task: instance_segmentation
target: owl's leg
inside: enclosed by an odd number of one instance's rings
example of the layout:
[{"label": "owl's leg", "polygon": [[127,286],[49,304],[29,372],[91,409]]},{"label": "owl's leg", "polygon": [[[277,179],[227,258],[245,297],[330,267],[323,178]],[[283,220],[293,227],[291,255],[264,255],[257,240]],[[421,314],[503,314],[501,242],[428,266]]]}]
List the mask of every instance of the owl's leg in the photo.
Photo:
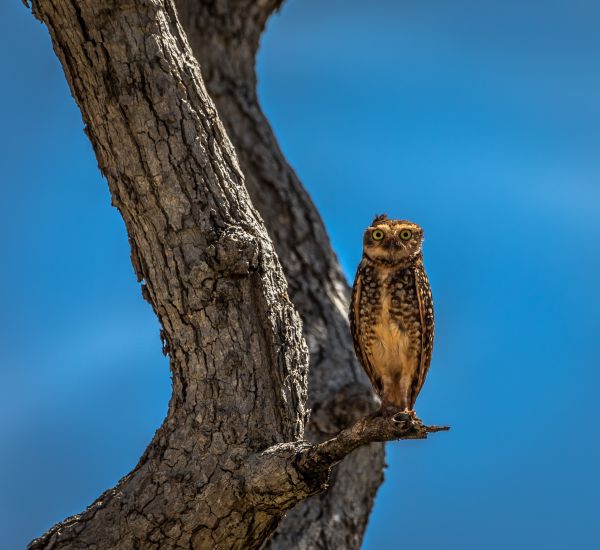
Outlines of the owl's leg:
[{"label": "owl's leg", "polygon": [[402,388],[400,372],[392,370],[382,377],[383,381],[382,410],[388,416],[393,416],[397,413],[406,409],[408,402]]},{"label": "owl's leg", "polygon": [[410,413],[412,412],[414,414],[413,408],[416,397],[413,390],[413,380],[409,373],[407,372],[402,375],[399,385],[402,403],[403,408],[404,412]]},{"label": "owl's leg", "polygon": [[417,397],[419,392],[415,384],[414,383],[411,387],[410,394],[410,409],[414,414],[414,408]]}]

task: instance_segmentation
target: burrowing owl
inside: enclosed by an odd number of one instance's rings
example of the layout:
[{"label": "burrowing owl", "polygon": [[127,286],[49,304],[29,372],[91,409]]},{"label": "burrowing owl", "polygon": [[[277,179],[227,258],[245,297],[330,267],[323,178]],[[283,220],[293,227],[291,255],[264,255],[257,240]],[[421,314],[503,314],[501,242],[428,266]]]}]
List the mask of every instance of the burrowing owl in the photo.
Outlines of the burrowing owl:
[{"label": "burrowing owl", "polygon": [[382,407],[406,410],[412,410],[429,368],[432,352],[434,329],[433,303],[428,279],[423,266],[422,250],[423,230],[419,225],[403,220],[391,220],[383,215],[375,218],[364,234],[363,255],[356,274],[350,311],[350,318],[355,350],[360,361],[382,401]]}]

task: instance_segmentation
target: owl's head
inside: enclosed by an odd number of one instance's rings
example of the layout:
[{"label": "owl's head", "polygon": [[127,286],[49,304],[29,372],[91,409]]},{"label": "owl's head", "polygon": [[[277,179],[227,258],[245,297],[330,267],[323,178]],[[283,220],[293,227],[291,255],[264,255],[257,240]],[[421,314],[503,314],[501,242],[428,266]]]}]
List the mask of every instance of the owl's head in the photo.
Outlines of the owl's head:
[{"label": "owl's head", "polygon": [[363,248],[363,253],[372,260],[390,264],[398,263],[417,256],[421,253],[424,233],[422,228],[417,224],[404,220],[390,220],[385,214],[376,217],[364,233]]}]

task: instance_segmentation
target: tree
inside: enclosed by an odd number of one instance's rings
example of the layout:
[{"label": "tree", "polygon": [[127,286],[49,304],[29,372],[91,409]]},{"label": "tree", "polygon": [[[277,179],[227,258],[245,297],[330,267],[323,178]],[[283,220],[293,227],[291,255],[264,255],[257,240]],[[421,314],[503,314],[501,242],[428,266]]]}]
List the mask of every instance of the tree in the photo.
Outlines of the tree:
[{"label": "tree", "polygon": [[382,481],[383,440],[424,437],[436,430],[405,414],[388,419],[373,413],[376,401],[353,354],[346,317],[348,289],[316,209],[282,155],[256,98],[255,56],[263,27],[282,0],[178,0],[177,9],[171,0],[33,0],[33,14],[46,25],[75,100],[79,106],[102,173],[106,176],[114,204],[123,216],[130,241],[132,262],[144,295],[160,320],[164,351],[169,355],[174,389],[167,416],[135,468],[82,513],[67,519],[31,543],[30,548],[103,547],[136,548],[258,548],[266,541],[271,548],[358,548],[377,487]]}]

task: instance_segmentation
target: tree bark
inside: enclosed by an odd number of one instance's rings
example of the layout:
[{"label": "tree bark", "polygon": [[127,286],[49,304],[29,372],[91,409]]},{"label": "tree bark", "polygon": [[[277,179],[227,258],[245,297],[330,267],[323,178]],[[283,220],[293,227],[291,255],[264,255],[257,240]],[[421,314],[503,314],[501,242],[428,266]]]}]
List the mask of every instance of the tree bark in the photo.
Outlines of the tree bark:
[{"label": "tree bark", "polygon": [[[282,0],[176,0],[180,20],[186,32],[193,51],[200,63],[203,78],[236,150],[253,204],[258,209],[272,239],[289,285],[290,298],[303,319],[304,336],[310,351],[308,404],[311,414],[306,435],[308,440],[320,442],[374,409],[375,403],[371,387],[354,354],[348,322],[349,289],[317,209],[283,155],[258,101],[255,62],[261,36],[269,16],[283,4]],[[354,453],[336,468],[328,491],[302,503],[289,513],[269,543],[272,549],[359,548],[377,489],[383,479],[384,457],[383,444],[373,444]]]},{"label": "tree bark", "polygon": [[[80,514],[63,521],[31,543],[30,548],[259,548],[275,529],[286,511],[328,487],[331,468],[351,452],[360,457],[354,468],[369,466],[365,459],[374,457],[376,474],[347,471],[348,479],[356,476],[354,499],[366,499],[348,521],[360,531],[351,544],[358,545],[374,492],[381,475],[381,447],[372,443],[401,438],[424,438],[432,430],[413,417],[366,417],[335,436],[321,441],[373,404],[353,361],[345,317],[346,288],[330,247],[319,252],[316,237],[326,235],[312,204],[281,157],[266,121],[254,128],[266,142],[262,155],[247,149],[244,166],[282,161],[278,169],[255,171],[254,190],[270,198],[284,220],[296,226],[273,236],[291,278],[291,293],[307,324],[305,334],[318,366],[310,386],[315,393],[311,443],[305,440],[308,353],[299,316],[289,299],[283,271],[261,217],[253,207],[235,153],[207,91],[171,0],[35,0],[32,11],[47,27],[109,187],[114,204],[123,216],[131,244],[132,262],[146,298],[159,318],[165,352],[169,355],[174,390],[166,418],[134,470]],[[329,511],[352,496],[334,482],[333,495],[305,508],[304,516]],[[301,543],[334,546],[331,519],[317,526],[318,537]],[[294,528],[288,527],[273,544],[287,545]],[[264,10],[261,28],[275,2],[257,2]],[[357,395],[357,411],[346,404],[350,395]],[[276,217],[266,202],[260,205],[273,221]],[[210,3],[216,14],[224,2]],[[248,3],[248,18],[258,17]],[[311,271],[305,281],[301,276],[303,268]]]}]

